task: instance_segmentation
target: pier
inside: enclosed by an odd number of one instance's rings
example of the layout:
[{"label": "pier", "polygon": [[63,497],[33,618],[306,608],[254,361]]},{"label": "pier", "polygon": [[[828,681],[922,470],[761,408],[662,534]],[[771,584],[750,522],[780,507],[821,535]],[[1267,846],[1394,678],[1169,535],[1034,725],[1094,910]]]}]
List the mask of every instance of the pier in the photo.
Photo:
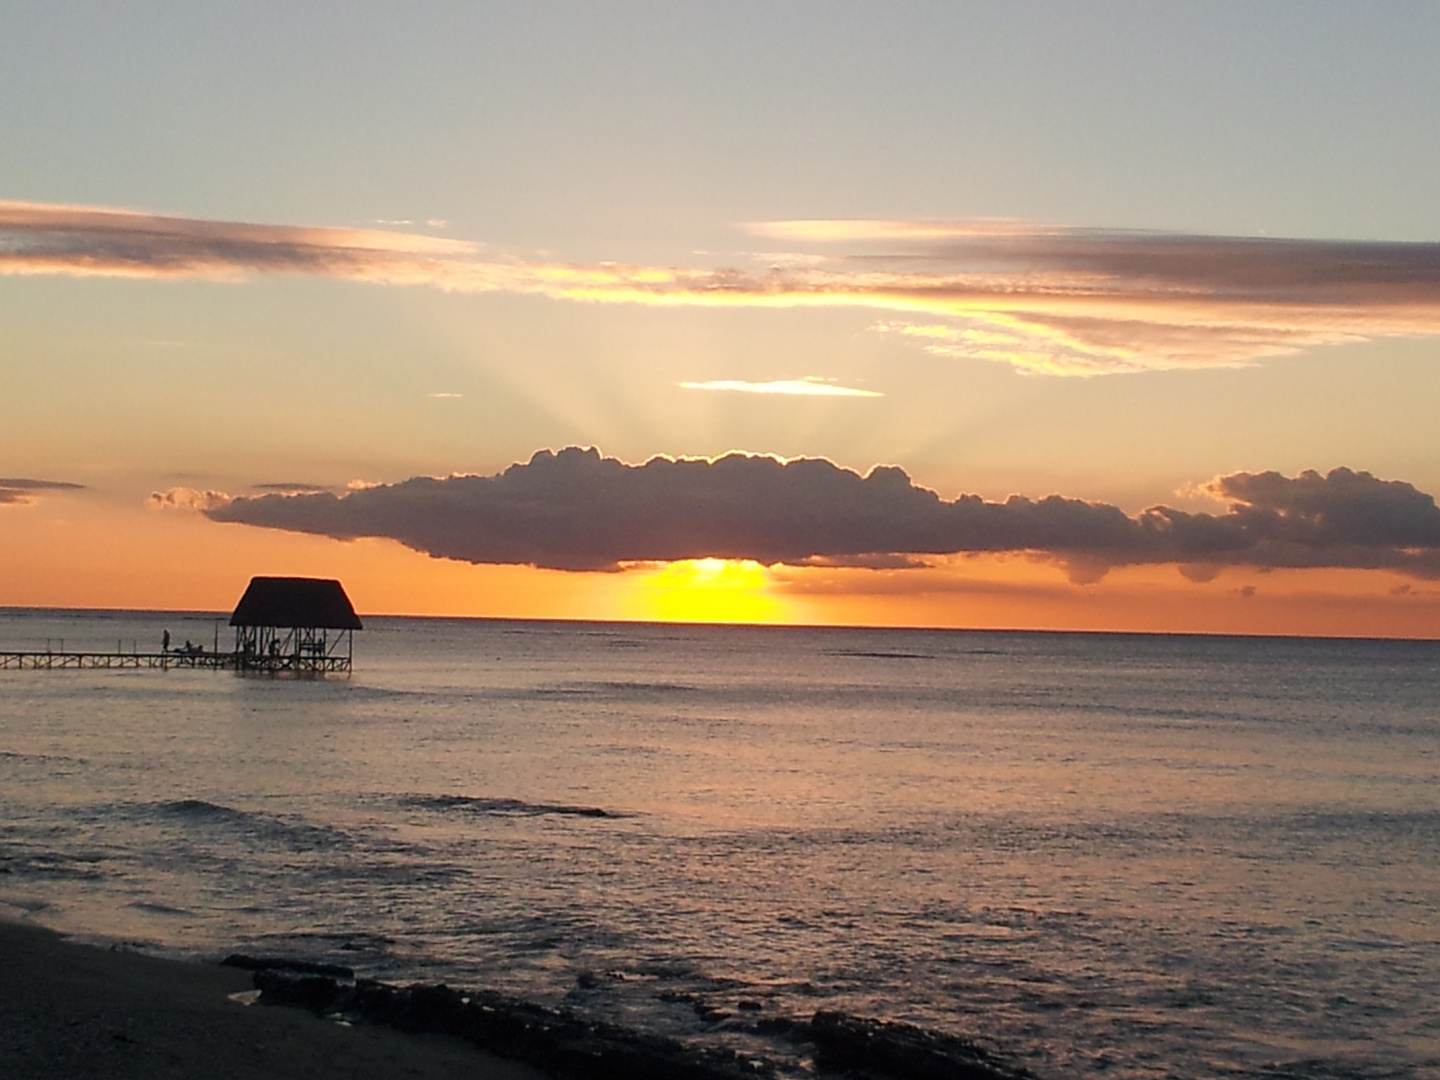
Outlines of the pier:
[{"label": "pier", "polygon": [[319,653],[313,650],[303,653],[257,655],[245,652],[200,652],[170,651],[155,653],[125,652],[36,651],[0,651],[0,669],[27,670],[170,669],[229,670],[274,675],[289,674],[300,675],[349,674],[352,669],[352,657],[349,652],[334,654]]},{"label": "pier", "polygon": [[225,670],[261,675],[314,677],[329,674],[351,674],[353,659],[353,632],[363,627],[339,581],[329,579],[253,577],[229,622],[235,629],[234,651],[220,652],[218,644],[209,651],[187,641],[185,647],[170,648],[170,633],[166,629],[161,652],[122,651],[64,651],[62,639],[60,649],[0,651],[0,669],[30,670],[171,669]]}]

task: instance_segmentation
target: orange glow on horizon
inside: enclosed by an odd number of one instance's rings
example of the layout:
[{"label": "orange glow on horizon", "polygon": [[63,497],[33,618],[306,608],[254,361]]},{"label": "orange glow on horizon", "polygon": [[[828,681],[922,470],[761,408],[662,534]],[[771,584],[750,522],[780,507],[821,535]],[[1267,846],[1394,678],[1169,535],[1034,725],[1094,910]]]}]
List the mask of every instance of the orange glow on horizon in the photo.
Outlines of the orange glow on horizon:
[{"label": "orange glow on horizon", "polygon": [[427,557],[388,540],[342,540],[216,523],[189,511],[140,509],[137,504],[52,493],[28,505],[0,506],[0,606],[229,611],[253,574],[339,577],[362,614],[552,619],[892,626],[955,628],[1354,636],[1440,639],[1440,585],[1382,571],[1226,569],[1207,582],[1185,580],[1172,565],[1116,568],[1095,584],[1073,585],[1056,562],[1024,554],[949,557],[917,569],[764,566],[752,561],[705,559],[639,566],[615,573],[575,573],[520,566],[481,566]]},{"label": "orange glow on horizon", "polygon": [[953,556],[923,570],[880,570],[785,568],[777,573],[777,589],[805,613],[805,621],[837,625],[1076,631],[1440,639],[1440,584],[1409,579],[1386,571],[1342,569],[1269,570],[1230,567],[1203,584],[1184,579],[1173,564],[1112,568],[1099,583],[1073,585],[1059,564],[1027,554]]}]

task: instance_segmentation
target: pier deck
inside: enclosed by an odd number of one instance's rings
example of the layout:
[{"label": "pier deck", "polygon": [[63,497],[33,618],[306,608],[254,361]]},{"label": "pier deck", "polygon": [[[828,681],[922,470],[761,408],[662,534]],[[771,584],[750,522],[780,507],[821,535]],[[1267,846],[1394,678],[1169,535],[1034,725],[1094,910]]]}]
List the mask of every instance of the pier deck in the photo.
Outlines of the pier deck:
[{"label": "pier deck", "polygon": [[0,651],[0,669],[36,670],[149,669],[185,669],[230,670],[263,674],[315,675],[332,673],[349,674],[352,669],[351,657],[347,655],[257,655],[240,652],[208,652],[190,653],[179,651],[152,653],[128,652],[71,652],[46,650],[42,651]]}]

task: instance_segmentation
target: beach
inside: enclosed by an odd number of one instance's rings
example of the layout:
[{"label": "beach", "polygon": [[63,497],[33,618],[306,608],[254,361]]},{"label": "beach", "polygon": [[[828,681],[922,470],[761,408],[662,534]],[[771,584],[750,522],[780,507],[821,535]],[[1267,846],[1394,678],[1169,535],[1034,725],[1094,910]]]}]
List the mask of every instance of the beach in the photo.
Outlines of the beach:
[{"label": "beach", "polygon": [[504,1060],[448,1036],[408,1034],[380,1026],[347,1027],[298,1009],[244,1005],[228,996],[251,989],[252,973],[218,965],[161,959],[130,951],[70,943],[49,930],[13,921],[0,921],[0,1074],[11,1080],[61,1080],[203,1077],[230,1080],[305,1078],[309,1080],[376,1080],[468,1078],[475,1080],[542,1080],[543,1074],[521,1063]]}]

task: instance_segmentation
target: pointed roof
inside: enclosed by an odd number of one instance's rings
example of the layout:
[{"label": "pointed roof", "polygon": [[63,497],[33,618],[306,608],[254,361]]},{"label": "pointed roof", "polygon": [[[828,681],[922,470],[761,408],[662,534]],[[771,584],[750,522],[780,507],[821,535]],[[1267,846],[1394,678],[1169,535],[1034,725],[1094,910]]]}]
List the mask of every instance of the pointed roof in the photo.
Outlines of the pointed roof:
[{"label": "pointed roof", "polygon": [[290,577],[253,577],[230,619],[231,626],[299,627],[335,629],[362,629],[362,624],[339,580]]}]

